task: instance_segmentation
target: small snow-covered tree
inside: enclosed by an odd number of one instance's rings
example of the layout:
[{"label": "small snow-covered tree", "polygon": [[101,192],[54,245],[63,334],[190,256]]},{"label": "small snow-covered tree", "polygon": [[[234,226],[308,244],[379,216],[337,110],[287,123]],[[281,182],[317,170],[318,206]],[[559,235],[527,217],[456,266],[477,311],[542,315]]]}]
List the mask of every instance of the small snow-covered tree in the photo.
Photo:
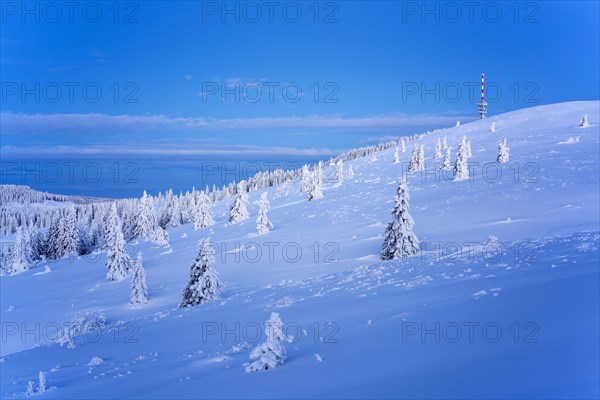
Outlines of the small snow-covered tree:
[{"label": "small snow-covered tree", "polygon": [[211,203],[208,196],[202,192],[197,196],[195,209],[193,217],[195,230],[212,225],[215,223],[213,216]]},{"label": "small snow-covered tree", "polygon": [[141,252],[138,252],[137,258],[133,270],[133,274],[131,290],[130,299],[130,303],[133,305],[142,304],[146,304],[149,300],[147,287],[146,282],[145,272],[142,265],[142,257]]},{"label": "small snow-covered tree", "polygon": [[415,146],[412,151],[409,163],[408,170],[410,172],[414,172],[421,171],[420,152],[420,148],[417,146]]},{"label": "small snow-covered tree", "polygon": [[229,222],[233,224],[241,222],[247,220],[249,217],[249,213],[247,209],[248,201],[248,195],[245,186],[240,183],[237,187],[237,194],[230,208],[229,217]]},{"label": "small snow-covered tree", "polygon": [[214,299],[218,298],[221,291],[221,285],[218,274],[214,265],[215,260],[213,247],[209,240],[205,238],[199,246],[198,254],[190,268],[190,273],[189,282],[183,293],[183,299],[180,305],[181,308],[203,304]]},{"label": "small snow-covered tree", "polygon": [[284,325],[278,313],[272,312],[269,319],[265,323],[267,340],[263,343],[254,348],[250,354],[250,359],[255,361],[245,367],[247,373],[273,369],[278,367],[284,364],[286,357],[286,352],[283,343],[290,340],[283,332]]},{"label": "small snow-covered tree", "polygon": [[25,394],[26,397],[29,397],[35,394],[35,386],[34,388],[35,383],[34,382],[30,380],[27,384]]},{"label": "small snow-covered tree", "polygon": [[113,281],[119,281],[125,278],[129,273],[132,262],[130,257],[126,251],[126,245],[122,230],[122,224],[117,214],[116,205],[113,201],[110,209],[107,221],[106,243],[107,253],[107,260],[106,264],[107,270],[107,279]]},{"label": "small snow-covered tree", "polygon": [[6,259],[9,266],[6,272],[12,275],[19,274],[28,270],[30,262],[30,244],[27,240],[28,235],[25,227],[22,225],[17,228],[14,242],[8,252]]},{"label": "small snow-covered tree", "polygon": [[343,164],[342,160],[338,160],[335,165],[336,180],[338,184],[341,184],[343,182],[344,176]]},{"label": "small snow-covered tree", "polygon": [[321,173],[321,163],[319,162],[315,167],[313,176],[311,184],[311,189],[309,193],[308,199],[309,201],[317,199],[323,198],[322,188]]},{"label": "small snow-covered tree", "polygon": [[39,371],[38,378],[38,385],[37,392],[40,393],[44,393],[46,389],[46,375],[44,371]]},{"label": "small snow-covered tree", "polygon": [[579,125],[579,127],[585,128],[589,127],[588,116],[588,114],[585,114],[581,121]]},{"label": "small snow-covered tree", "polygon": [[400,151],[401,153],[405,153],[406,151],[406,146],[405,142],[406,142],[404,138],[401,138],[400,143]]},{"label": "small snow-covered tree", "polygon": [[80,244],[79,233],[77,228],[76,217],[76,213],[75,209],[72,205],[68,207],[63,226],[63,239],[62,237],[63,244],[64,254],[72,257],[78,255],[78,249],[80,248]]},{"label": "small snow-covered tree", "polygon": [[467,152],[467,156],[468,158],[472,157],[471,143],[469,139],[467,142],[467,148],[466,146]]},{"label": "small snow-covered tree", "polygon": [[350,165],[346,173],[347,178],[351,178],[355,175],[354,174],[353,170],[352,165]]},{"label": "small snow-covered tree", "polygon": [[455,127],[459,127],[461,124],[460,125],[460,121],[459,119],[456,123]]},{"label": "small snow-covered tree", "polygon": [[451,167],[451,147],[447,147],[446,150],[445,156],[443,162],[441,166],[441,169],[445,170],[449,170]]},{"label": "small snow-covered tree", "polygon": [[420,146],[415,146],[412,153],[408,168],[409,172],[423,171],[425,169],[424,154],[424,146],[422,145]]},{"label": "small snow-covered tree", "polygon": [[408,190],[408,186],[405,178],[403,177],[398,187],[395,206],[392,212],[392,220],[388,225],[381,253],[381,260],[388,260],[405,259],[406,257],[417,253],[419,249],[419,241],[413,230],[414,222],[409,210],[409,206],[410,196]]},{"label": "small snow-covered tree", "polygon": [[442,144],[442,148],[444,149],[448,148],[447,139],[446,134],[443,138]]},{"label": "small snow-covered tree", "polygon": [[263,192],[260,199],[258,203],[259,207],[258,216],[256,222],[257,226],[257,230],[259,234],[265,234],[272,230],[273,226],[268,217],[268,215],[270,208],[270,204],[267,198],[267,192]]},{"label": "small snow-covered tree", "polygon": [[468,161],[467,150],[467,145],[466,136],[463,136],[460,144],[458,150],[453,172],[454,172],[454,181],[461,181],[469,179]]},{"label": "small snow-covered tree", "polygon": [[492,122],[490,128],[490,132],[493,132],[491,133],[495,132],[495,122]]},{"label": "small snow-covered tree", "polygon": [[399,155],[399,149],[397,145],[396,147],[393,156],[393,164],[396,164],[400,162]]},{"label": "small snow-covered tree", "polygon": [[169,245],[169,235],[166,229],[162,228],[161,226],[157,226],[151,235],[150,239],[153,245],[159,247],[168,247]]},{"label": "small snow-covered tree", "polygon": [[309,192],[311,188],[311,177],[309,169],[307,165],[306,164],[302,167],[300,175],[300,190],[303,192]]},{"label": "small snow-covered tree", "polygon": [[507,163],[509,160],[509,148],[507,145],[507,139],[505,138],[499,143],[498,148],[497,161],[500,163]]},{"label": "small snow-covered tree", "polygon": [[138,217],[136,225],[134,232],[134,237],[148,237],[154,230],[157,223],[157,219],[156,214],[152,205],[151,200],[145,190],[141,199],[140,200],[140,204],[138,212]]},{"label": "small snow-covered tree", "polygon": [[441,141],[438,137],[435,147],[434,156],[434,158],[441,158],[442,156],[442,146]]}]

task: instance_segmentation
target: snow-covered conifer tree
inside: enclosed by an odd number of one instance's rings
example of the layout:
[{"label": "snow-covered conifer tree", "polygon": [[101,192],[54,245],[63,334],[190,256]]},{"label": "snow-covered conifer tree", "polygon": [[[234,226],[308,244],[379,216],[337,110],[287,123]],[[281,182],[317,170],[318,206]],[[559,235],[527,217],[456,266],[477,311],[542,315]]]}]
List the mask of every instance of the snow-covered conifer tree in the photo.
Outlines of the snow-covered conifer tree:
[{"label": "snow-covered conifer tree", "polygon": [[406,150],[405,138],[401,138],[400,143],[400,152],[405,154]]},{"label": "snow-covered conifer tree", "polygon": [[193,217],[194,217],[194,228],[195,230],[212,225],[215,223],[213,216],[211,202],[207,195],[202,192],[197,196],[195,209]]},{"label": "snow-covered conifer tree", "polygon": [[419,241],[413,230],[414,221],[409,211],[409,204],[410,196],[408,190],[408,186],[404,177],[403,177],[397,189],[396,202],[392,215],[392,220],[389,224],[386,231],[385,238],[382,248],[381,255],[381,260],[388,260],[405,259],[407,256],[415,254],[419,251]]},{"label": "snow-covered conifer tree", "polygon": [[240,183],[237,187],[237,194],[230,208],[229,217],[229,222],[233,224],[241,222],[247,220],[249,217],[249,213],[247,209],[248,201],[248,195],[245,186]]},{"label": "snow-covered conifer tree", "polygon": [[300,190],[303,192],[309,192],[311,188],[312,183],[311,182],[311,177],[309,169],[307,165],[306,164],[302,167],[300,175]]},{"label": "snow-covered conifer tree", "polygon": [[260,199],[258,203],[259,207],[258,216],[256,221],[257,225],[257,230],[259,234],[265,234],[272,230],[273,226],[268,217],[268,213],[270,209],[270,204],[267,198],[267,192],[263,192]]},{"label": "snow-covered conifer tree", "polygon": [[455,126],[458,127],[461,125],[460,122],[460,120],[457,121]]},{"label": "snow-covered conifer tree", "polygon": [[38,378],[38,385],[37,392],[40,393],[44,393],[46,389],[46,375],[44,371],[39,371]]},{"label": "snow-covered conifer tree", "polygon": [[495,122],[492,122],[490,128],[490,132],[493,132],[491,133],[495,132]]},{"label": "snow-covered conifer tree", "polygon": [[166,229],[162,228],[161,226],[157,226],[151,235],[150,240],[154,246],[161,247],[168,247],[169,245],[169,235]]},{"label": "snow-covered conifer tree", "polygon": [[338,160],[335,165],[336,180],[338,184],[341,184],[343,182],[344,176],[343,164],[342,160]]},{"label": "snow-covered conifer tree", "polygon": [[180,225],[181,225],[182,215],[179,198],[175,196],[171,199],[171,204],[169,205],[170,213],[169,223],[171,227],[176,227]]},{"label": "snow-covered conifer tree", "polygon": [[147,287],[146,283],[145,272],[142,265],[142,257],[141,252],[138,252],[137,258],[133,269],[132,288],[131,286],[130,303],[133,305],[142,304],[146,304],[149,300]]},{"label": "snow-covered conifer tree", "polygon": [[435,147],[434,156],[434,158],[441,158],[442,156],[442,146],[441,141],[438,137]]},{"label": "snow-covered conifer tree", "polygon": [[8,252],[7,260],[9,265],[7,269],[7,273],[14,275],[27,271],[29,269],[30,259],[30,243],[27,242],[28,235],[25,230],[26,228],[22,225],[17,228],[14,242]]},{"label": "snow-covered conifer tree", "polygon": [[467,150],[467,143],[466,136],[463,136],[460,144],[458,150],[453,172],[454,172],[454,181],[461,181],[469,179],[468,161]]},{"label": "snow-covered conifer tree", "polygon": [[509,148],[507,145],[507,140],[505,137],[499,144],[498,148],[497,161],[500,163],[507,163],[509,160]]},{"label": "snow-covered conifer tree", "polygon": [[145,190],[141,199],[140,200],[140,204],[138,212],[138,217],[136,225],[134,232],[135,237],[148,237],[154,230],[157,223],[157,219],[156,214],[152,205],[151,200]]},{"label": "snow-covered conifer tree", "polygon": [[346,174],[347,178],[352,178],[354,176],[354,172],[353,171],[352,165],[350,165],[348,169]]},{"label": "snow-covered conifer tree", "polygon": [[444,149],[448,148],[447,139],[446,134],[443,138],[442,144],[442,148]]},{"label": "snow-covered conifer tree", "polygon": [[446,150],[445,156],[443,162],[441,166],[441,169],[448,170],[451,168],[451,147],[447,147]]},{"label": "snow-covered conifer tree", "polygon": [[585,114],[581,121],[579,125],[579,127],[585,128],[589,127],[588,116],[588,114]]},{"label": "snow-covered conifer tree", "polygon": [[408,170],[409,172],[413,172],[420,171],[420,150],[418,146],[415,146],[412,151],[409,163]]},{"label": "snow-covered conifer tree", "polygon": [[398,146],[396,146],[393,157],[393,164],[395,164],[399,163],[400,159],[399,158],[399,150]]},{"label": "snow-covered conifer tree", "polygon": [[35,391],[34,382],[30,380],[27,384],[25,394],[26,397],[29,397],[35,394]]},{"label": "snow-covered conifer tree", "polygon": [[107,224],[106,240],[107,256],[107,260],[106,264],[107,268],[107,279],[113,281],[119,281],[125,278],[128,274],[130,270],[132,262],[130,257],[126,251],[126,245],[121,226],[121,222],[118,217],[115,203],[113,201],[108,215]]},{"label": "snow-covered conifer tree", "polygon": [[219,277],[214,265],[215,259],[213,246],[206,238],[199,246],[198,254],[190,268],[190,275],[189,282],[183,293],[183,299],[180,305],[181,308],[203,304],[214,299],[218,298],[221,290],[221,285],[219,281]]},{"label": "snow-covered conifer tree", "polygon": [[76,213],[75,209],[72,205],[68,207],[63,226],[64,229],[62,238],[63,244],[64,254],[72,257],[78,255],[78,250],[80,246],[79,232],[78,231],[76,221]]},{"label": "snow-covered conifer tree", "polygon": [[311,183],[311,187],[308,198],[309,201],[322,198],[323,196],[322,190],[321,171],[321,163],[319,162],[315,167],[313,177]]},{"label": "snow-covered conifer tree", "polygon": [[472,157],[472,153],[470,140],[468,140],[467,143],[467,148],[466,146],[467,152],[467,156],[468,158]]},{"label": "snow-covered conifer tree", "polygon": [[245,368],[247,373],[272,369],[276,368],[284,364],[286,357],[286,352],[282,342],[289,341],[289,338],[284,334],[283,329],[284,325],[278,313],[272,311],[270,318],[265,323],[267,340],[263,343],[254,348],[250,354],[250,359],[254,361]]}]

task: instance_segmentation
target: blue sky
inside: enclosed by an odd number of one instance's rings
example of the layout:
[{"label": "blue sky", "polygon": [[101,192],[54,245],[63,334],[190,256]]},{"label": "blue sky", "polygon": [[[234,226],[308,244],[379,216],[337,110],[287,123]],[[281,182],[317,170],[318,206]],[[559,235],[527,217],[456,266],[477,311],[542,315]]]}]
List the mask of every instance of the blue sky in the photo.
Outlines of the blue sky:
[{"label": "blue sky", "polygon": [[458,118],[464,122],[476,118],[480,73],[486,72],[490,115],[541,104],[599,98],[599,2],[476,2],[471,10],[464,2],[215,2],[145,2],[119,2],[118,13],[114,3],[82,2],[72,10],[60,3],[39,3],[3,2],[1,32],[2,112],[0,124],[3,156],[20,155],[31,157],[73,154],[139,154],[235,156],[264,154],[314,156],[334,154],[342,150],[432,128],[452,126]]}]

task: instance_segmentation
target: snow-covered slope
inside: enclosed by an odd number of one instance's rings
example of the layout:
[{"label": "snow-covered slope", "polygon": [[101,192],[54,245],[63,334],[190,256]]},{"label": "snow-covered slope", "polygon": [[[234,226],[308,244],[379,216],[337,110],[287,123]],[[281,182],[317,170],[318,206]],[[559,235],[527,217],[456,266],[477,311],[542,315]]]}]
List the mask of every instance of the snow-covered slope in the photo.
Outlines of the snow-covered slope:
[{"label": "snow-covered slope", "polygon": [[[402,170],[406,168],[413,142],[401,156],[401,164],[392,164],[393,149],[349,162],[356,175],[340,184],[327,181],[322,199],[309,202],[294,182],[286,195],[276,187],[268,189],[274,230],[263,237],[255,234],[258,192],[250,192],[251,220],[227,226],[228,203],[220,202],[215,207],[217,225],[196,231],[190,224],[170,229],[171,248],[155,248],[148,242],[140,242],[151,300],[146,306],[129,307],[130,279],[117,283],[105,281],[105,254],[36,265],[28,273],[0,278],[2,327],[1,398],[23,397],[28,380],[37,380],[38,371],[45,371],[49,389],[38,398],[260,398],[535,397],[599,397],[599,335],[600,157],[599,102],[574,102],[523,109],[429,135],[413,143],[425,145],[426,172],[407,174],[415,232],[422,243],[423,252],[404,261],[379,262],[379,254]],[[217,268],[225,287],[221,300],[188,309],[178,309],[199,240],[208,236],[218,245]],[[261,327],[272,311],[278,312],[294,340],[286,345],[288,359],[280,369],[250,374],[243,371],[251,348],[265,339]],[[454,153],[463,134],[471,141],[471,181],[453,182],[436,171],[433,153],[436,140],[445,136]],[[106,318],[105,330],[76,338],[74,350],[51,342],[57,325],[69,322],[79,311],[101,311]],[[495,163],[499,140],[508,139],[510,163]],[[589,128],[577,127],[584,114],[589,114]],[[493,121],[497,131],[488,131]]]}]

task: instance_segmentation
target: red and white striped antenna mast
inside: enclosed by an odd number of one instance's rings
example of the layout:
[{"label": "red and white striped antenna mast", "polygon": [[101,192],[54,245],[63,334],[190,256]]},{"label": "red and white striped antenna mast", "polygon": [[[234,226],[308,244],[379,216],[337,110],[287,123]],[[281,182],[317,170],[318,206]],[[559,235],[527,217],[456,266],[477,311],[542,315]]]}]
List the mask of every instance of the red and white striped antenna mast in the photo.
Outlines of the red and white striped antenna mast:
[{"label": "red and white striped antenna mast", "polygon": [[482,119],[486,118],[487,108],[487,103],[485,102],[484,93],[484,73],[482,73],[481,78],[481,99],[478,105],[480,119]]}]

